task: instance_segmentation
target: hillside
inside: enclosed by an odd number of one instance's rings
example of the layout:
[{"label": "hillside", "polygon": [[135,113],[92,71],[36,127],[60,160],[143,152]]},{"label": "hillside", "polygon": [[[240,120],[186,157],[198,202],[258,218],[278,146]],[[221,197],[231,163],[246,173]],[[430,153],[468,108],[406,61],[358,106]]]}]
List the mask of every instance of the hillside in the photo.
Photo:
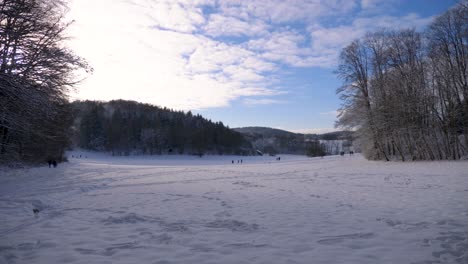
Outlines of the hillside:
[{"label": "hillside", "polygon": [[73,134],[74,146],[85,149],[110,152],[114,155],[147,154],[194,154],[198,155],[209,154],[239,154],[246,155],[254,153],[251,145],[240,133],[230,129],[220,122],[213,122],[198,115],[194,115],[190,112],[174,111],[169,109],[131,101],[118,100],[109,102],[87,101],[77,101],[72,103],[74,119]]},{"label": "hillside", "polygon": [[306,152],[307,145],[303,134],[298,134],[283,130],[265,127],[245,127],[241,128],[234,128],[234,130],[239,132],[243,134],[246,139],[249,140],[255,149],[267,154],[274,155],[278,153],[291,154],[297,154],[304,155]]},{"label": "hillside", "polygon": [[252,144],[254,148],[269,154],[283,153],[288,154],[305,154],[312,148],[317,148],[317,144],[324,151],[326,155],[335,155],[344,150],[351,148],[353,135],[353,132],[349,131],[339,131],[320,134],[307,134],[295,133],[279,129],[264,127],[243,127],[232,129],[243,134]]},{"label": "hillside", "polygon": [[291,136],[296,135],[298,134],[288,131],[274,128],[266,127],[259,127],[253,126],[255,127],[246,127],[234,128],[232,129],[243,134],[260,134],[264,136]]}]

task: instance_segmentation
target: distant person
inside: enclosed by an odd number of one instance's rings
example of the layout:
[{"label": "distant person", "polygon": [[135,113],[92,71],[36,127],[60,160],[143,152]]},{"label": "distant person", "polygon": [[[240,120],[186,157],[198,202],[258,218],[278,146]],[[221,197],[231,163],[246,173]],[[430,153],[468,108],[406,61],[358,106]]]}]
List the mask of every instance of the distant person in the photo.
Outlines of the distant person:
[{"label": "distant person", "polygon": [[343,151],[341,151],[340,154],[342,156],[344,156],[345,152]]},{"label": "distant person", "polygon": [[79,157],[81,158],[82,157],[81,153]]},{"label": "distant person", "polygon": [[57,166],[57,162],[58,161],[54,160],[52,162],[53,167],[56,168]]},{"label": "distant person", "polygon": [[354,154],[354,151],[351,151],[349,152],[350,156]]},{"label": "distant person", "polygon": [[241,161],[240,159],[242,165],[243,161],[241,158]]},{"label": "distant person", "polygon": [[234,164],[234,160],[232,160],[232,164]]},{"label": "distant person", "polygon": [[52,164],[53,163],[51,159],[49,159],[48,162],[49,168],[51,168]]}]

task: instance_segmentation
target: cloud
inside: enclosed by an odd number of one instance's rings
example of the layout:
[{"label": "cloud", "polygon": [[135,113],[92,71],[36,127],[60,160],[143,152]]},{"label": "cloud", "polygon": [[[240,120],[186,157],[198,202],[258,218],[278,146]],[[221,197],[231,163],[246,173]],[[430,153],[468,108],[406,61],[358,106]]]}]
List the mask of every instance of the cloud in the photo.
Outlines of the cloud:
[{"label": "cloud", "polygon": [[[129,13],[133,11],[136,15],[145,17],[151,21],[153,26],[176,31],[189,33],[195,31],[197,27],[205,23],[205,18],[203,15],[201,5],[208,5],[214,3],[210,1],[183,1],[161,0],[156,1],[140,0],[134,0],[131,2],[127,2],[133,5],[127,4],[127,6],[133,6],[133,8],[128,11]],[[115,5],[115,3],[109,3],[109,6]]]},{"label": "cloud", "polygon": [[273,24],[278,24],[303,20],[310,21],[322,17],[332,15],[340,15],[350,11],[357,6],[357,2],[353,0],[271,0],[267,1],[261,0],[253,0],[249,1],[237,0],[224,0],[219,2],[221,12],[228,15],[244,19],[251,17],[258,18]]},{"label": "cloud", "polygon": [[[81,84],[73,98],[107,100],[125,98],[184,110],[228,106],[232,100],[240,99],[247,105],[279,103],[283,101],[279,98],[288,88],[282,86],[279,77],[286,67],[334,67],[341,48],[354,39],[363,36],[366,31],[381,27],[423,27],[430,19],[412,13],[401,17],[380,15],[360,16],[356,11],[360,2],[356,0],[253,0],[249,1],[235,0],[99,0],[72,0],[69,17],[77,22],[70,28],[70,46],[79,55],[87,59],[94,69],[94,74]],[[361,0],[360,8],[372,8],[378,0]],[[358,15],[350,22],[340,18]],[[262,99],[250,97],[269,96],[274,98]],[[332,24],[323,22],[330,20],[340,21]]]},{"label": "cloud", "polygon": [[263,105],[280,104],[284,104],[288,102],[281,100],[270,99],[266,98],[256,99],[251,98],[247,98],[243,100],[243,104],[250,106],[259,105]]},{"label": "cloud", "polygon": [[276,69],[275,65],[262,59],[255,53],[239,46],[221,42],[202,35],[192,33],[205,21],[201,14],[201,8],[196,2],[154,1],[135,0],[132,2],[105,0],[97,2],[89,0],[80,0],[72,3],[70,16],[76,20],[70,31],[72,38],[70,44],[77,54],[88,60],[94,69],[94,73],[80,85],[77,94],[73,94],[73,98],[108,100],[123,98],[180,109],[195,109],[226,106],[234,99],[247,96],[277,95],[278,91],[270,88],[271,80],[265,78],[264,74]]},{"label": "cloud", "polygon": [[297,32],[290,30],[284,30],[282,31],[274,32],[264,38],[260,38],[252,40],[247,43],[248,48],[259,53],[263,59],[296,67],[309,67],[314,66],[325,67],[331,65],[327,56],[327,54],[315,52],[313,48],[308,45],[306,36]]},{"label": "cloud", "polygon": [[322,54],[323,65],[328,66],[334,66],[337,61],[338,55],[341,49],[354,40],[363,37],[367,32],[376,30],[380,28],[386,28],[397,29],[414,27],[420,29],[429,24],[432,18],[425,18],[413,13],[401,17],[389,16],[377,16],[361,18],[357,18],[349,25],[343,25],[335,27],[330,27],[312,26],[308,28],[311,37],[313,54]]},{"label": "cloud", "polygon": [[393,28],[395,29],[413,27],[420,29],[427,25],[431,21],[432,17],[421,17],[415,13],[411,13],[401,17],[391,16],[383,16],[361,17],[355,18],[350,24],[340,25],[333,27],[326,27],[316,23],[312,23],[305,28],[308,34],[292,29],[286,29],[282,28],[263,37],[250,40],[246,44],[249,49],[258,52],[264,59],[278,63],[283,63],[295,67],[322,67],[326,68],[335,67],[340,50],[355,39],[362,37],[368,32],[382,28]]},{"label": "cloud", "polygon": [[252,19],[248,21],[240,20],[239,18],[231,17],[219,14],[213,14],[209,17],[208,22],[203,28],[204,32],[209,36],[217,37],[222,36],[253,36],[264,35],[268,34],[268,30],[270,26],[261,20],[257,19]]},{"label": "cloud", "polygon": [[360,2],[361,12],[367,14],[376,14],[395,10],[395,7],[398,6],[399,2],[401,2],[401,0],[361,0]]},{"label": "cloud", "polygon": [[387,2],[392,2],[388,0],[361,0],[361,2],[360,4],[362,9],[374,9],[381,5],[383,5]]},{"label": "cloud", "polygon": [[305,40],[304,36],[296,32],[288,30],[276,32],[271,33],[268,37],[258,39],[250,40],[247,44],[250,49],[258,51],[262,51],[266,53],[282,54],[291,55],[300,55],[301,51],[300,46]]}]

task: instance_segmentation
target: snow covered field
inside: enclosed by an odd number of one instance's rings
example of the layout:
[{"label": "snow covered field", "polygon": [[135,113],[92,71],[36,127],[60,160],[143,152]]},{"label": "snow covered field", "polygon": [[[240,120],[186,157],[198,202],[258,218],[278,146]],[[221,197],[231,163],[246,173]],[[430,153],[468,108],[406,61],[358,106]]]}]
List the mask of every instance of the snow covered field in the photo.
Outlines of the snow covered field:
[{"label": "snow covered field", "polygon": [[[86,153],[87,158],[73,159],[55,169],[45,167],[23,170],[0,171],[0,263],[308,263],[468,263],[468,161],[446,162],[389,163],[365,161],[360,155],[311,159],[299,156],[281,156],[281,161],[276,161],[274,157],[195,157],[183,156],[114,158],[99,154]],[[41,210],[35,217],[33,207]],[[237,159],[243,159],[243,164],[237,164]]]}]

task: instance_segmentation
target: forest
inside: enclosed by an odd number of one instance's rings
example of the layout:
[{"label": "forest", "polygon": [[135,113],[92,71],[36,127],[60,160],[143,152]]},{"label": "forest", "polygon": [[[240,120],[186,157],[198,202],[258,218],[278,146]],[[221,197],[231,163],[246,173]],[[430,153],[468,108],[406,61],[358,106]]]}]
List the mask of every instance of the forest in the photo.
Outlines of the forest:
[{"label": "forest", "polygon": [[240,128],[234,128],[234,130],[242,133],[247,140],[250,141],[255,149],[260,151],[264,154],[274,155],[279,154],[288,154],[307,155],[311,157],[329,155],[337,155],[342,151],[358,150],[357,146],[353,146],[354,137],[352,131],[338,131],[321,134],[311,134],[295,133],[283,130],[265,127],[244,127]]},{"label": "forest", "polygon": [[362,38],[352,42],[341,51],[339,66],[336,72],[343,82],[343,86],[336,90],[342,101],[342,105],[337,126],[355,130],[364,155],[369,159],[386,160],[429,160],[460,159],[468,154],[468,81],[467,77],[468,51],[468,1],[460,1],[456,6],[433,20],[424,32],[418,32],[414,29],[391,30],[385,29],[369,33]]},{"label": "forest", "polygon": [[81,148],[93,150],[110,152],[114,155],[165,154],[192,154],[196,155],[211,154],[226,154],[249,155],[254,153],[251,144],[239,133],[224,126],[222,122],[212,122],[199,115],[194,115],[190,112],[176,111],[151,105],[130,101],[118,100],[109,102],[87,101],[74,101],[72,105],[74,119],[73,132],[74,145]]}]

